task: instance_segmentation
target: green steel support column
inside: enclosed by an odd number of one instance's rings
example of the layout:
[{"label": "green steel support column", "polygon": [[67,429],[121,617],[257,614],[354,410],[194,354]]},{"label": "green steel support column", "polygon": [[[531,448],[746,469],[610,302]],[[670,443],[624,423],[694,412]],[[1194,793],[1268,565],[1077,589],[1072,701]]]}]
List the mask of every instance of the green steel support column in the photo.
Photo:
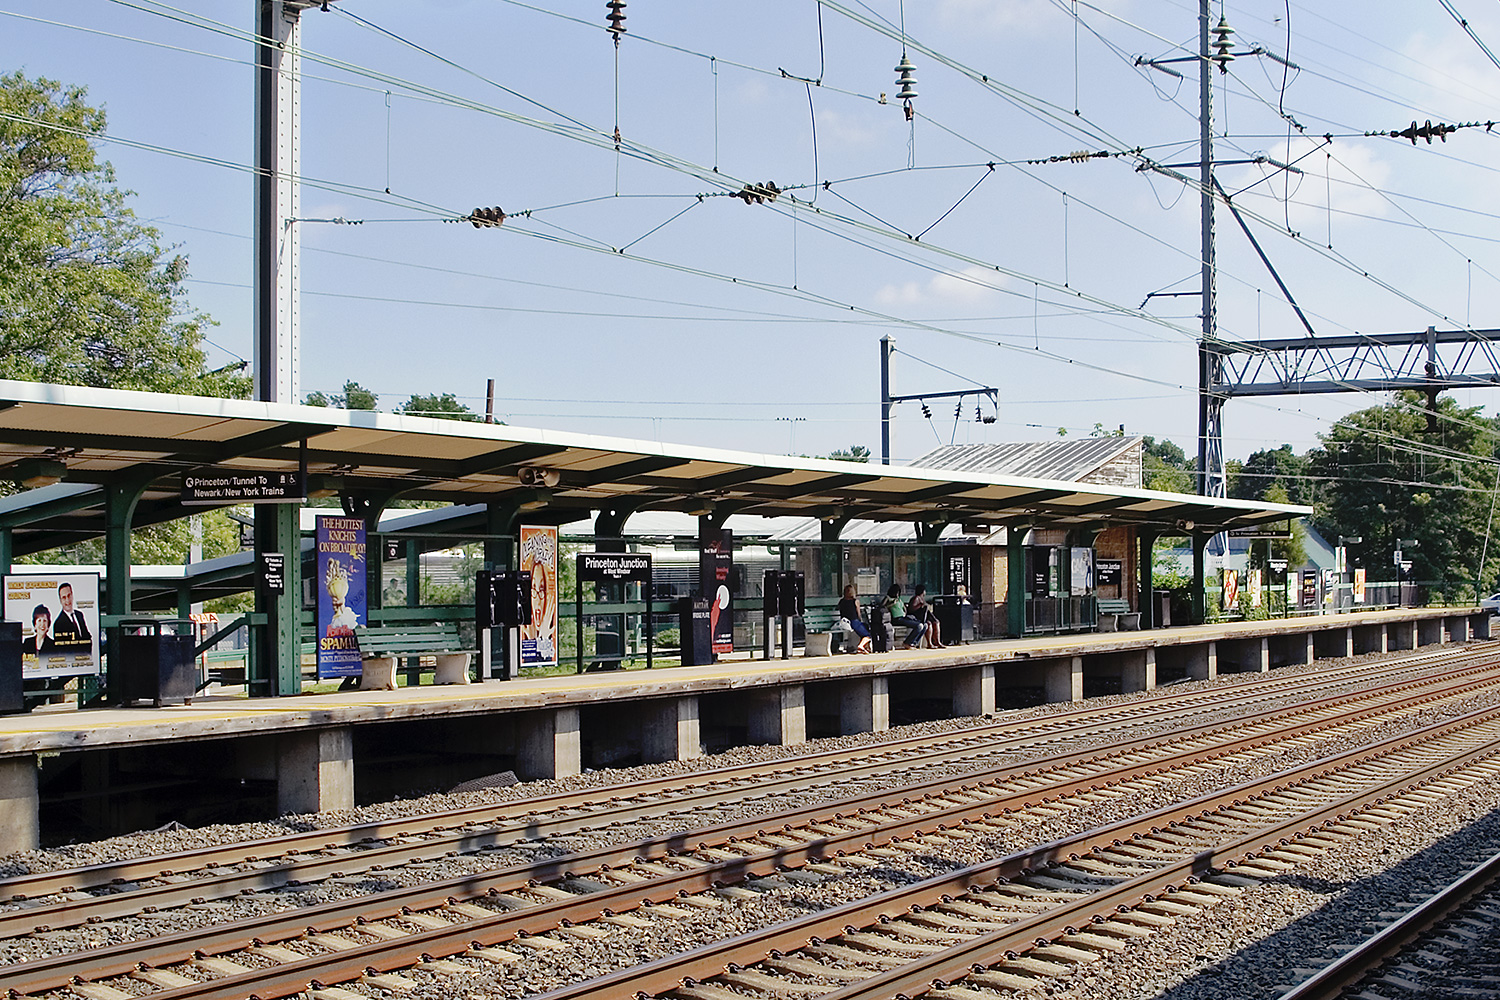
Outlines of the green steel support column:
[{"label": "green steel support column", "polygon": [[1142,629],[1156,628],[1158,619],[1154,582],[1153,551],[1155,542],[1158,536],[1154,533],[1142,529],[1138,534],[1139,555],[1138,562],[1139,581],[1140,621]]},{"label": "green steel support column", "polygon": [[185,582],[177,587],[177,617],[184,619],[190,618],[192,605],[192,598],[191,585]]},{"label": "green steel support column", "polygon": [[1192,590],[1193,612],[1193,624],[1202,624],[1206,622],[1207,614],[1206,587],[1206,549],[1213,535],[1192,535],[1191,540],[1193,560],[1193,577]]},{"label": "green steel support column", "polygon": [[421,583],[421,574],[420,551],[417,538],[413,537],[406,540],[405,545],[406,579],[406,606],[412,608],[419,607],[421,603],[420,587]]},{"label": "green steel support column", "polygon": [[258,504],[255,509],[255,548],[258,560],[261,553],[276,552],[285,555],[285,593],[273,597],[257,589],[256,610],[268,616],[268,624],[261,628],[253,643],[255,654],[248,686],[251,696],[276,696],[295,695],[301,693],[301,662],[300,621],[302,586],[302,560],[299,506],[291,504]]},{"label": "green steel support column", "polygon": [[1008,586],[1007,590],[1008,620],[1007,634],[1012,637],[1022,637],[1025,631],[1025,607],[1026,585],[1024,540],[1030,529],[1028,525],[1009,525],[1007,533],[1007,568]]},{"label": "green steel support column", "polygon": [[9,573],[12,567],[14,538],[12,527],[0,527],[0,573]]},{"label": "green steel support column", "polygon": [[[105,487],[105,591],[102,602],[104,613],[114,615],[128,615],[131,611],[131,527],[134,511],[148,483],[135,481],[111,484]],[[119,669],[110,669],[105,677],[107,701],[117,702],[122,695]],[[120,631],[114,628],[110,634],[116,640]],[[118,649],[118,643],[111,641],[110,650]]]}]

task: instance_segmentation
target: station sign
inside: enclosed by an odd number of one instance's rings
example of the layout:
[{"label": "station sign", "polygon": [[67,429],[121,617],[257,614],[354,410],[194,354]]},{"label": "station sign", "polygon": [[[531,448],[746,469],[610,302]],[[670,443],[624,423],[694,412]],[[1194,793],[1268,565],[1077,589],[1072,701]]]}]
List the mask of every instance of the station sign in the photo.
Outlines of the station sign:
[{"label": "station sign", "polygon": [[264,593],[274,596],[279,596],[285,593],[285,580],[286,558],[285,553],[273,552],[262,552],[260,556],[259,569],[261,586]]},{"label": "station sign", "polygon": [[203,468],[184,473],[180,503],[187,505],[223,505],[249,503],[301,503],[306,500],[305,478],[299,471],[261,471],[237,469]]},{"label": "station sign", "polygon": [[579,581],[596,582],[635,582],[648,583],[651,579],[651,557],[649,553],[578,553],[577,558],[577,577]]}]

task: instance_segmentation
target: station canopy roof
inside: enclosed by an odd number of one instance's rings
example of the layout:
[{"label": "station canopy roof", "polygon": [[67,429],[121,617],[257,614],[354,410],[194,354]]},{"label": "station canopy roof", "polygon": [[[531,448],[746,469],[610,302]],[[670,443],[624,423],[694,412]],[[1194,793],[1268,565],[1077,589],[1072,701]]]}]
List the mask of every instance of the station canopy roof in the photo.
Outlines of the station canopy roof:
[{"label": "station canopy roof", "polygon": [[[40,551],[104,533],[104,486],[148,482],[133,521],[136,526],[178,518],[204,508],[181,504],[182,475],[199,469],[293,472],[305,454],[311,487],[369,499],[401,498],[463,504],[514,503],[535,523],[570,523],[601,509],[672,510],[695,514],[746,514],[1059,526],[1133,524],[1177,531],[1245,528],[1308,514],[1311,508],[1013,476],[767,455],[575,433],[373,412],[0,380],[0,480],[46,482],[46,472],[62,472],[62,482],[0,499],[0,527],[12,527],[15,555]],[[537,484],[530,470],[545,470],[557,485]]]}]

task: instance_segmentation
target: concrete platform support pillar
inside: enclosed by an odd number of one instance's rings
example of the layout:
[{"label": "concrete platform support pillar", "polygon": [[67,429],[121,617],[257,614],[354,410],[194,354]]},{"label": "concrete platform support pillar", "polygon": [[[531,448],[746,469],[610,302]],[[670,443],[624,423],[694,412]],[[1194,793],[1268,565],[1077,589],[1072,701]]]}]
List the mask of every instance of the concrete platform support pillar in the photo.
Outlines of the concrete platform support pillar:
[{"label": "concrete platform support pillar", "polygon": [[1444,636],[1443,619],[1439,617],[1422,618],[1416,622],[1418,646],[1440,644],[1443,640]]},{"label": "concrete platform support pillar", "polygon": [[1464,616],[1455,616],[1446,619],[1446,626],[1451,642],[1467,642],[1469,638],[1469,619]]},{"label": "concrete platform support pillar", "polygon": [[1078,702],[1083,700],[1083,679],[1084,675],[1083,660],[1081,655],[1053,660],[1043,667],[1045,678],[1045,695],[1047,703],[1070,702]]},{"label": "concrete platform support pillar", "polygon": [[353,728],[348,726],[323,729],[303,730],[278,736],[276,769],[279,811],[283,814],[311,813],[354,808],[354,771]]},{"label": "concrete platform support pillar", "polygon": [[39,810],[38,771],[36,759],[32,754],[0,759],[0,855],[35,850],[39,847]]},{"label": "concrete platform support pillar", "polygon": [[866,732],[882,732],[890,729],[889,679],[883,675],[845,680],[840,687],[840,731],[842,735],[853,735]]},{"label": "concrete platform support pillar", "polygon": [[954,717],[968,717],[994,714],[996,702],[994,664],[985,664],[953,670],[952,689],[952,712]]},{"label": "concrete platform support pillar", "polygon": [[526,780],[567,777],[581,772],[580,717],[578,707],[562,707],[524,713],[516,723],[517,775]]},{"label": "concrete platform support pillar", "polygon": [[1254,668],[1261,672],[1269,672],[1270,668],[1270,648],[1269,637],[1261,637],[1259,641],[1258,663]]},{"label": "concrete platform support pillar", "polygon": [[1153,690],[1156,686],[1156,666],[1155,649],[1150,646],[1137,650],[1132,650],[1121,653],[1121,690],[1125,693]]},{"label": "concrete platform support pillar", "polygon": [[1354,629],[1351,627],[1342,630],[1343,634],[1343,641],[1342,652],[1337,655],[1344,657],[1351,657],[1355,655],[1354,633]]},{"label": "concrete platform support pillar", "polygon": [[1394,622],[1387,626],[1388,651],[1412,650],[1417,647],[1417,635],[1416,622]]},{"label": "concrete platform support pillar", "polygon": [[1482,639],[1486,640],[1491,638],[1491,614],[1486,611],[1481,613],[1470,616],[1469,620],[1471,637],[1475,639]]},{"label": "concrete platform support pillar", "polygon": [[642,715],[641,751],[645,762],[655,762],[692,759],[702,755],[699,707],[698,696],[689,695],[662,700],[637,703]]},{"label": "concrete platform support pillar", "polygon": [[787,745],[805,742],[807,738],[806,720],[805,689],[800,683],[751,693],[749,706],[748,737],[751,744],[763,745],[768,744]]},{"label": "concrete platform support pillar", "polygon": [[1199,680],[1209,680],[1217,678],[1217,643],[1207,642],[1184,648],[1184,665],[1187,678]]}]

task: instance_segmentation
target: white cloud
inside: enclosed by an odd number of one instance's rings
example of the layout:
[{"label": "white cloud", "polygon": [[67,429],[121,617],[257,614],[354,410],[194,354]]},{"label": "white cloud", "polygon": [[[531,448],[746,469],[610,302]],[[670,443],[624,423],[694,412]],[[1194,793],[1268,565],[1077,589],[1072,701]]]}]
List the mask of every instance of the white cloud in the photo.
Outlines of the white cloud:
[{"label": "white cloud", "polygon": [[875,293],[876,302],[884,306],[945,306],[957,308],[972,307],[992,298],[1009,280],[1005,275],[988,268],[972,266],[958,272],[939,274],[924,282],[908,282],[884,286]]}]

